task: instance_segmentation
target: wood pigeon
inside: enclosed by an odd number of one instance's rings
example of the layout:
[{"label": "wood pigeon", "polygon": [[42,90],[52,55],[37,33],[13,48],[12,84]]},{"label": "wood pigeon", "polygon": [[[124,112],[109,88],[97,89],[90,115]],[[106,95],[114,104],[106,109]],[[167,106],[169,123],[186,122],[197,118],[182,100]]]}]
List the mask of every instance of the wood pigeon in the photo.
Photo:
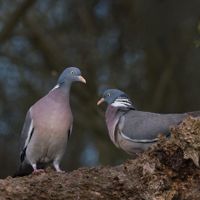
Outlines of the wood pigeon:
[{"label": "wood pigeon", "polygon": [[171,126],[179,124],[183,119],[189,115],[196,116],[200,115],[199,111],[189,113],[177,114],[162,114],[149,112],[137,111],[135,107],[127,95],[123,92],[117,89],[108,89],[103,93],[103,97],[97,102],[97,106],[98,105],[105,101],[108,105],[105,115],[106,121],[107,126],[110,138],[117,147],[122,149],[129,154],[134,155],[147,149],[154,143],[158,140],[158,135],[162,134],[167,137],[170,137],[170,132],[169,130]]},{"label": "wood pigeon", "polygon": [[69,67],[64,70],[61,74],[59,78],[56,86],[45,96],[39,100],[33,105],[30,108],[27,113],[21,135],[20,144],[20,153],[21,163],[19,169],[15,174],[14,177],[18,176],[29,175],[32,171],[37,172],[42,171],[41,167],[42,168],[48,164],[52,164],[57,172],[61,172],[59,165],[62,157],[65,151],[66,146],[70,135],[72,131],[73,118],[70,106],[69,96],[72,82],[78,81],[86,83],[86,80],[81,76],[81,72],[78,68],[74,67]]}]

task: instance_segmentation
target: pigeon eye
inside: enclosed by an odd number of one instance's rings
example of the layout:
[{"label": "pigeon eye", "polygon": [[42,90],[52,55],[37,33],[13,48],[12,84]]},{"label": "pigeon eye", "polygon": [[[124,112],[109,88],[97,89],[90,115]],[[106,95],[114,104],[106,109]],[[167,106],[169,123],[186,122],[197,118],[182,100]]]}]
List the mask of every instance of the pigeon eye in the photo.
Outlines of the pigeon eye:
[{"label": "pigeon eye", "polygon": [[71,71],[72,76],[74,73],[74,71]]},{"label": "pigeon eye", "polygon": [[109,98],[110,94],[110,93],[108,93],[107,95]]}]

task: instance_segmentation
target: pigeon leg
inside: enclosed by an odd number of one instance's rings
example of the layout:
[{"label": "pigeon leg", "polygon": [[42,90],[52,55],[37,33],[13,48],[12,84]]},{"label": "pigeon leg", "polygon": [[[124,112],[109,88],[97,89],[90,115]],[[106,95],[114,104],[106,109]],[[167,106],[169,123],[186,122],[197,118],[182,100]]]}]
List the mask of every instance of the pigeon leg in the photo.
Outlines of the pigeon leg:
[{"label": "pigeon leg", "polygon": [[66,171],[61,170],[59,165],[59,161],[58,160],[54,160],[53,165],[57,172],[65,173],[64,172]]},{"label": "pigeon leg", "polygon": [[37,165],[36,164],[32,164],[33,169],[33,171],[34,169],[33,174],[40,174],[45,172],[44,169],[37,169]]}]

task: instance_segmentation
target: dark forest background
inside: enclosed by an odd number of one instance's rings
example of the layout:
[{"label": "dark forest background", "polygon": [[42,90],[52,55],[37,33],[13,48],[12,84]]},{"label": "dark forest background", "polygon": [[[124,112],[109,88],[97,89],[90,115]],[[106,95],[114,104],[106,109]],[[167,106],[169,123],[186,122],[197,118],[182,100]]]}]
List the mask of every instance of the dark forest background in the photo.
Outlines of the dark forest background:
[{"label": "dark forest background", "polygon": [[200,0],[194,0],[84,0],[41,0],[0,0],[0,142],[0,178],[13,174],[19,161],[18,142],[26,112],[31,105],[53,88],[60,73],[66,66],[78,66],[87,80],[87,85],[73,84],[71,95],[71,105],[74,115],[74,130],[61,165],[63,169],[69,171],[82,166],[109,165],[117,165],[129,157],[122,151],[117,149],[111,142],[107,134],[104,117],[105,105],[98,108],[96,103],[100,95],[105,88],[118,88],[126,92],[140,110],[168,113],[173,112],[182,112],[196,110],[200,110]]}]

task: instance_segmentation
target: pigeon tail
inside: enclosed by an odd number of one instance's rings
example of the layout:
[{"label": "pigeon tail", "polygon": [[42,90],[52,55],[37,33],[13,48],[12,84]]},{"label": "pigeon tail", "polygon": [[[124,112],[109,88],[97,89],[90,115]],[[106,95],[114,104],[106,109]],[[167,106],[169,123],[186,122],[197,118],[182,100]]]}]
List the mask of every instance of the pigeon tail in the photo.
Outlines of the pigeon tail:
[{"label": "pigeon tail", "polygon": [[21,163],[18,169],[12,177],[15,178],[15,177],[19,177],[26,176],[32,173],[33,171],[33,169],[31,165],[27,163]]}]

